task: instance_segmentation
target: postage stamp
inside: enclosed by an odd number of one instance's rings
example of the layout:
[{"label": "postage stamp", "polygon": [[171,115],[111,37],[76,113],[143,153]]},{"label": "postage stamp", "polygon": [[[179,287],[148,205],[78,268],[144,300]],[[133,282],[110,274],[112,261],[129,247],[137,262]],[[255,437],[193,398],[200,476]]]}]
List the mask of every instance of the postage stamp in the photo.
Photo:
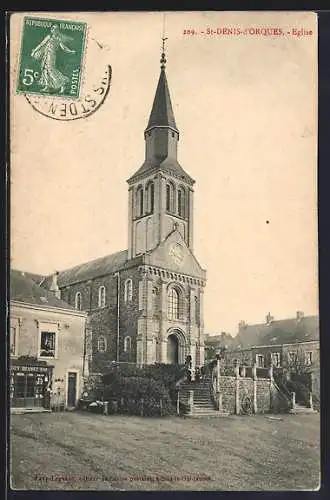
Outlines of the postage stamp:
[{"label": "postage stamp", "polygon": [[84,55],[87,24],[82,22],[25,17],[23,27],[17,85],[17,92],[50,96],[68,97],[72,99],[79,98],[80,93],[82,66]]}]

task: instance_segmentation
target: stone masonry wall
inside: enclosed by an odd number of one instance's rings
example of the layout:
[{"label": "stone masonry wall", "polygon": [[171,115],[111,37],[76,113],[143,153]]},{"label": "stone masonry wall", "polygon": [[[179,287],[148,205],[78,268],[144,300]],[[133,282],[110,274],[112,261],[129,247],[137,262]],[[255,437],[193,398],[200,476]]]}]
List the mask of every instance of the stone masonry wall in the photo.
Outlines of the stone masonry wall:
[{"label": "stone masonry wall", "polygon": [[[233,376],[220,376],[220,389],[222,396],[222,401],[223,409],[232,414],[236,413],[236,389],[237,379]],[[271,384],[270,379],[262,379],[260,378],[256,380],[257,400],[257,413],[263,413],[271,411],[271,390],[270,388]],[[252,378],[248,377],[238,377],[239,397],[239,414],[244,412],[243,408],[245,404],[251,406],[251,412],[253,409],[253,386],[254,382]]]}]

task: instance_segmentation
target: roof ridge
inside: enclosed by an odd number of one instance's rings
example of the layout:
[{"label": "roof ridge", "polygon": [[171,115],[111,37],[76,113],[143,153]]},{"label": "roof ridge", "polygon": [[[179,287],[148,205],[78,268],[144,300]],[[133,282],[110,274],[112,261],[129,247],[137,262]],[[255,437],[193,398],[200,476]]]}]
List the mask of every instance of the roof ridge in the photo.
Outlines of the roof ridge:
[{"label": "roof ridge", "polygon": [[[75,269],[88,264],[92,264],[107,258],[108,257],[118,254],[128,252],[127,248],[126,250],[122,250],[114,252],[110,254],[107,254],[101,257],[94,258],[94,259],[82,262],[79,264],[77,264],[74,266],[66,268],[58,272],[60,273],[60,274],[65,272],[74,270]],[[50,276],[52,275],[48,275],[48,277]]]}]

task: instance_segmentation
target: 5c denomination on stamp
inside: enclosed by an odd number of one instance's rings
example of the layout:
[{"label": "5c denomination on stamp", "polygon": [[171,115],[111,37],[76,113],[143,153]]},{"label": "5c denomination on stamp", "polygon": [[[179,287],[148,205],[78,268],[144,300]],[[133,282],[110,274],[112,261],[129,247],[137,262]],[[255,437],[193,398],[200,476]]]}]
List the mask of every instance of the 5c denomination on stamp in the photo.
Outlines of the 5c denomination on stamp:
[{"label": "5c denomination on stamp", "polygon": [[82,22],[25,17],[22,36],[17,86],[17,92],[22,93],[37,94],[43,96],[59,96],[74,99],[79,98],[80,93],[82,66],[84,54],[87,24]]}]

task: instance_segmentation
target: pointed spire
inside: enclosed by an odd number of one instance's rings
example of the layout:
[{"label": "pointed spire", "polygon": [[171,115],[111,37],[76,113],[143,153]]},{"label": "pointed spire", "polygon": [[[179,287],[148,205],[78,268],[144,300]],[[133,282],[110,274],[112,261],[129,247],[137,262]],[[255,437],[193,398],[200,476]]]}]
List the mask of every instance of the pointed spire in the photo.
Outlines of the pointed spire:
[{"label": "pointed spire", "polygon": [[168,126],[178,131],[176,125],[171,101],[170,94],[165,71],[166,60],[165,53],[165,41],[168,39],[163,36],[162,39],[162,51],[160,63],[161,63],[161,71],[152,108],[148,124],[146,130],[158,126]]}]

